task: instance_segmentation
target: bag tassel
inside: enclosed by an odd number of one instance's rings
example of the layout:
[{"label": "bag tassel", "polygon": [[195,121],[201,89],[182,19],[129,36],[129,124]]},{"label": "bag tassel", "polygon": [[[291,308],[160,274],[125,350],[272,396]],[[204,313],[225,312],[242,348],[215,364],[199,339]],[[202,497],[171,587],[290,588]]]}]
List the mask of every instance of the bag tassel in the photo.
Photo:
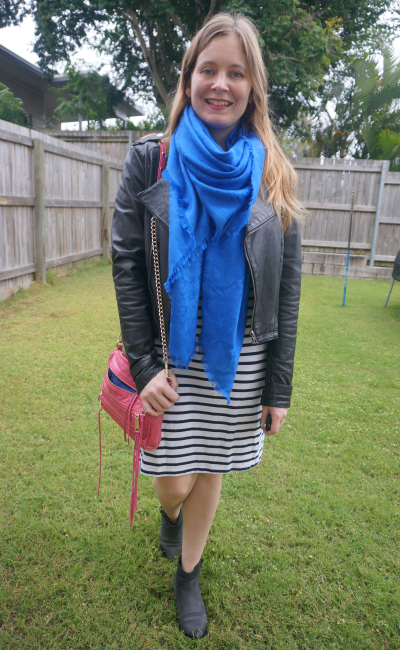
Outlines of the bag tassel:
[{"label": "bag tassel", "polygon": [[98,413],[98,420],[99,440],[99,474],[98,479],[97,496],[99,496],[100,487],[101,473],[101,461],[102,457],[101,444],[101,427],[100,414],[102,410],[102,406],[100,406]]},{"label": "bag tassel", "polygon": [[[134,511],[137,510],[137,492],[139,468],[140,456],[140,450],[142,438],[142,433],[139,418],[139,431],[135,431],[134,447],[133,452],[132,481],[131,489],[130,512],[130,525],[132,525]],[[129,443],[131,428],[131,419],[132,411],[135,399],[135,395],[133,395],[125,411],[124,424],[124,441]],[[101,474],[101,461],[102,457],[101,442],[101,416],[102,406],[100,406],[98,413],[99,446],[99,471],[97,493],[99,497]],[[99,400],[101,400],[101,396],[99,396]]]},{"label": "bag tassel", "polygon": [[[139,468],[140,453],[140,449],[142,441],[142,433],[140,419],[139,417],[139,431],[135,431],[133,455],[132,478],[131,492],[130,509],[130,525],[132,525],[134,511],[137,510],[137,492]],[[129,441],[131,428],[131,421],[132,411],[136,397],[133,395],[126,409],[124,421],[124,438]]]},{"label": "bag tassel", "polygon": [[139,471],[140,449],[140,433],[136,433],[135,437],[133,455],[132,478],[131,494],[130,509],[130,524],[132,527],[133,515],[137,507],[137,495],[138,475]]}]

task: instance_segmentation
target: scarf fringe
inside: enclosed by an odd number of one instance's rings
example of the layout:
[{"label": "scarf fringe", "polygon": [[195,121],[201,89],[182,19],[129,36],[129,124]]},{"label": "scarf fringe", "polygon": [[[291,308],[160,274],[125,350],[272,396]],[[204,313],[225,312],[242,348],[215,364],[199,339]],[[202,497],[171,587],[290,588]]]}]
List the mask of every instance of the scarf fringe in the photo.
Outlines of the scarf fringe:
[{"label": "scarf fringe", "polygon": [[198,258],[207,246],[208,242],[208,238],[206,238],[198,247],[190,251],[187,251],[185,254],[174,268],[171,274],[167,280],[164,285],[166,291],[171,297],[173,286],[176,280],[180,278],[185,267],[189,265],[197,258]]},{"label": "scarf fringe", "polygon": [[187,362],[182,361],[174,355],[172,354],[170,348],[168,351],[170,358],[174,365],[176,367],[182,370],[183,369],[187,369],[189,366],[192,360],[196,357],[197,351],[197,344],[195,344],[194,348]]},{"label": "scarf fringe", "polygon": [[177,193],[178,201],[178,214],[179,220],[181,224],[184,229],[188,234],[193,241],[196,241],[193,231],[186,216],[185,212],[189,207],[187,201],[183,199],[179,186],[172,177],[167,168],[163,171],[163,178],[171,184],[175,189]]},{"label": "scarf fringe", "polygon": [[196,342],[195,346],[188,360],[189,361],[184,362],[178,358],[173,355],[169,349],[169,354],[170,358],[174,365],[176,367],[182,370],[188,368],[192,360],[194,360],[198,353],[201,357],[201,362],[205,373],[213,388],[227,400],[227,404],[230,404],[230,394],[223,390],[215,379],[210,368],[205,350],[201,343]]}]

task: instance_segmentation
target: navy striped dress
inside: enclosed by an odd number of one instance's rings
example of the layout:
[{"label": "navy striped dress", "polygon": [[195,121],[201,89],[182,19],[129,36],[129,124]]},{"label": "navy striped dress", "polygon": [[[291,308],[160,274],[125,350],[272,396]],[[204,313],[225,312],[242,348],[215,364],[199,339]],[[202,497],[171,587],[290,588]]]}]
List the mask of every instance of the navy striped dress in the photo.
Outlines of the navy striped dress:
[{"label": "navy striped dress", "polygon": [[[246,470],[258,464],[262,457],[264,434],[259,425],[261,414],[260,398],[264,382],[267,343],[253,345],[250,333],[251,319],[254,303],[252,287],[249,298],[245,336],[231,395],[230,404],[213,388],[204,371],[198,354],[187,369],[179,370],[171,364],[179,383],[178,392],[181,398],[164,414],[161,443],[155,451],[141,451],[141,474],[154,476],[181,475],[192,473],[225,473]],[[201,304],[199,304],[197,335],[201,329]],[[156,340],[156,349],[162,359],[162,344]]]}]

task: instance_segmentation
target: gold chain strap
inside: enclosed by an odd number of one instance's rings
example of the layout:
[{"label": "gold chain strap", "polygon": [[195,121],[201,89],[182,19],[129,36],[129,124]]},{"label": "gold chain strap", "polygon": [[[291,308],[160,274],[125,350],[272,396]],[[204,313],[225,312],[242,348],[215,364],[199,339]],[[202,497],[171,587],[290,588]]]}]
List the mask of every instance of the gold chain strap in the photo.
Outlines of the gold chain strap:
[{"label": "gold chain strap", "polygon": [[151,234],[153,255],[155,272],[155,281],[156,285],[158,309],[159,317],[161,338],[163,353],[163,360],[165,367],[165,374],[168,381],[172,382],[168,374],[168,365],[169,361],[166,338],[164,315],[162,298],[161,283],[157,243],[156,220],[154,214],[151,219]]}]

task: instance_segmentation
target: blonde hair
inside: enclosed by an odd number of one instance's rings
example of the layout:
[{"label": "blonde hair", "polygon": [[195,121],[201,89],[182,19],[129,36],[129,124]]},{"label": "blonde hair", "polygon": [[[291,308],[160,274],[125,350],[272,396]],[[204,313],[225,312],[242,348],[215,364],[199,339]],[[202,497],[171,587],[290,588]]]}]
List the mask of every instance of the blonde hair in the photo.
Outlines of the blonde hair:
[{"label": "blonde hair", "polygon": [[178,125],[184,109],[190,105],[190,99],[185,92],[188,86],[199,55],[214,37],[235,34],[240,39],[247,62],[252,90],[250,94],[251,99],[242,117],[245,126],[257,133],[267,149],[261,184],[262,192],[265,185],[268,192],[268,200],[273,206],[285,230],[290,226],[293,218],[298,219],[303,212],[303,208],[295,196],[297,177],[295,170],[285,156],[276,139],[269,114],[267,96],[267,74],[258,42],[258,32],[253,23],[244,15],[221,12],[212,17],[195,35],[183,57],[179,82],[172,99],[169,121],[165,140],[168,147],[171,137]]}]

